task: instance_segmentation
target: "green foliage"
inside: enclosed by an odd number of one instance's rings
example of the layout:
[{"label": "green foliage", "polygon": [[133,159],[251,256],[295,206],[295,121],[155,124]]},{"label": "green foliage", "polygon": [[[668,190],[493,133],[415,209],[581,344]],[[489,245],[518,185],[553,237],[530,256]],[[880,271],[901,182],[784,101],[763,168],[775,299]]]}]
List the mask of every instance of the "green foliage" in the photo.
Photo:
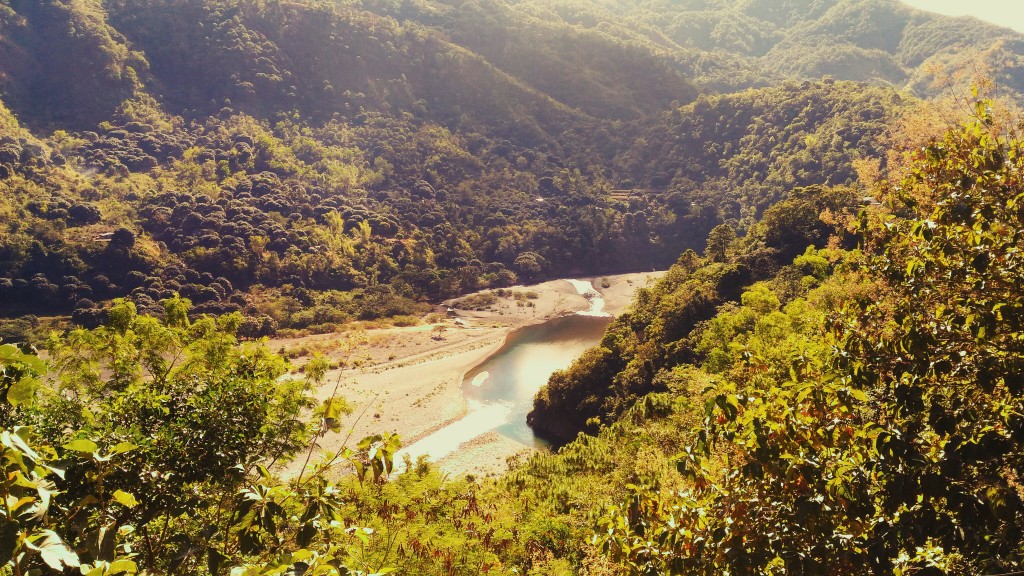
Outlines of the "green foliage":
[{"label": "green foliage", "polygon": [[34,400],[36,391],[40,384],[39,378],[45,371],[43,364],[34,354],[26,353],[15,346],[10,344],[0,344],[0,395],[6,400],[6,404],[2,405],[4,412],[0,413],[0,423],[5,426],[12,424],[10,410],[15,410],[20,406],[31,404]]},{"label": "green foliage", "polygon": [[[982,104],[978,121],[919,152],[901,186],[876,192],[904,215],[874,205],[861,213],[859,229],[864,252],[837,249],[854,203],[848,188],[796,190],[744,238],[730,240],[719,261],[687,252],[655,287],[639,291],[633,310],[614,322],[599,347],[552,380],[537,398],[545,417],[571,405],[582,418],[564,420],[563,438],[587,430],[555,454],[536,455],[496,483],[446,482],[427,463],[406,463],[407,473],[393,475],[398,438],[384,433],[340,449],[290,481],[275,478],[265,462],[293,456],[303,444],[339,427],[348,404],[334,396],[321,405],[315,430],[302,425],[306,386],[323,378],[327,367],[317,358],[306,367],[307,382],[282,380],[285,365],[258,344],[237,345],[240,315],[193,318],[182,298],[162,302],[163,320],[140,313],[130,301],[115,301],[102,327],[55,336],[51,348],[52,379],[43,382],[41,364],[22,348],[1,346],[7,417],[33,424],[33,431],[11,427],[4,437],[9,483],[8,518],[49,501],[49,514],[19,521],[4,549],[20,567],[86,565],[83,573],[285,573],[300,566],[327,574],[386,573],[395,567],[424,574],[600,572],[652,573],[912,573],[927,568],[955,575],[1020,569],[1022,509],[1014,472],[1020,468],[1020,392],[1017,379],[1018,245],[1021,143],[991,134]],[[800,214],[821,214],[823,219],[792,229]],[[340,462],[355,474],[329,481]],[[812,245],[790,257],[801,240]]]},{"label": "green foliage", "polygon": [[[52,573],[80,566],[82,575],[153,573],[274,573],[303,566],[323,574],[385,574],[389,555],[379,555],[375,528],[354,526],[345,520],[355,515],[373,523],[360,509],[381,515],[388,505],[384,490],[400,440],[391,434],[374,436],[311,468],[310,473],[288,482],[273,478],[265,465],[294,454],[309,438],[299,417],[308,407],[306,382],[282,380],[284,362],[258,345],[237,345],[231,336],[238,317],[188,319],[187,301],[165,301],[166,320],[137,314],[131,302],[116,302],[107,325],[92,331],[79,330],[51,340],[52,375],[36,396],[18,391],[27,379],[41,379],[46,369],[38,357],[6,344],[0,350],[0,383],[16,403],[5,402],[1,453],[5,480],[1,484],[0,572],[13,574]],[[356,467],[355,477],[335,485],[325,478],[339,458]],[[325,409],[323,421],[327,427],[346,408],[340,398]],[[323,367],[307,366],[308,378],[323,378]],[[11,419],[34,421],[36,429],[12,424]],[[355,508],[347,494],[364,491]]]},{"label": "green foliage", "polygon": [[[36,573],[47,569],[59,574],[66,568],[82,568],[82,574],[93,574],[93,566],[81,564],[81,558],[69,542],[53,529],[59,527],[55,519],[64,516],[66,512],[58,502],[63,495],[54,481],[65,481],[67,462],[59,460],[57,451],[50,445],[39,440],[32,428],[15,423],[35,408],[35,394],[45,373],[44,363],[33,353],[22,352],[13,345],[0,345],[0,388],[6,390],[6,398],[0,404],[0,462],[4,476],[0,484],[0,568],[5,573],[21,574]],[[128,557],[115,558],[112,548],[108,554],[117,566],[109,565],[96,574],[136,573],[137,567]],[[64,448],[73,452],[95,452],[98,447],[89,439],[77,439],[68,443]],[[126,446],[119,452],[109,454],[108,459],[121,452],[131,451],[132,446]]]},{"label": "green foliage", "polygon": [[[70,535],[79,558],[103,574],[124,572],[128,565],[112,557],[115,534],[123,550],[137,550],[130,558],[149,569],[178,571],[188,565],[191,548],[213,542],[214,533],[199,534],[204,525],[217,526],[225,521],[210,504],[239,487],[257,460],[274,460],[291,455],[308,439],[300,411],[309,407],[303,381],[281,381],[286,364],[259,345],[237,346],[233,336],[239,317],[188,319],[188,301],[165,300],[166,320],[138,314],[133,303],[120,300],[111,308],[106,325],[92,331],[80,329],[50,341],[53,388],[43,386],[40,398],[20,416],[33,422],[44,445],[61,447],[65,459],[59,494],[52,498],[63,514],[53,516],[50,526],[57,534]],[[180,558],[165,551],[188,542]],[[90,538],[100,538],[99,548],[90,548]],[[193,495],[183,500],[183,490]]]},{"label": "green foliage", "polygon": [[[395,478],[394,456],[401,444],[397,435],[381,433],[305,466],[298,477],[283,480],[272,473],[274,462],[291,456],[307,441],[310,455],[325,430],[339,430],[339,417],[351,409],[340,397],[332,397],[320,408],[320,426],[310,437],[299,419],[310,406],[304,395],[310,381],[322,379],[326,366],[316,358],[306,366],[307,382],[282,379],[283,362],[258,344],[237,344],[231,336],[238,316],[189,318],[187,301],[164,301],[165,320],[138,313],[129,301],[116,301],[105,326],[53,336],[50,354],[51,371],[36,396],[14,406],[4,403],[5,415],[34,424],[34,429],[4,421],[1,462],[5,471],[0,508],[0,571],[6,574],[59,573],[66,567],[88,575],[136,574],[278,574],[311,571],[320,574],[388,574],[401,570],[430,575],[497,573],[507,563],[539,569],[565,564],[552,558],[529,560],[535,545],[519,536],[519,524],[506,502],[488,503],[476,483],[447,481],[424,461]],[[4,344],[0,376],[5,390],[14,388],[27,377],[43,380],[45,365],[34,355]]]},{"label": "green foliage", "polygon": [[[859,62],[891,60],[915,67],[922,50],[950,50],[949,23],[891,5],[848,1],[772,7],[760,2],[684,4],[652,8],[632,2],[523,2],[460,7],[371,1],[351,3],[169,0],[60,3],[49,1],[9,3],[3,39],[13,47],[0,72],[10,78],[3,103],[38,134],[55,127],[52,137],[35,142],[6,111],[0,154],[0,294],[6,315],[69,312],[80,326],[98,327],[110,299],[129,296],[144,311],[157,312],[156,303],[179,292],[204,313],[245,312],[250,338],[282,329],[325,331],[354,317],[373,317],[373,306],[335,314],[311,296],[294,298],[310,312],[276,314],[239,294],[266,289],[274,299],[295,289],[352,293],[386,284],[405,302],[385,314],[407,314],[412,302],[436,301],[471,291],[543,278],[565,269],[593,272],[666,266],[685,248],[702,249],[708,231],[724,222],[742,235],[768,207],[796,186],[853,182],[852,159],[879,155],[884,126],[904,104],[895,90],[842,81],[863,76]],[[766,72],[765,59],[793,51],[817,61],[780,74]],[[1001,38],[995,29],[975,25],[955,36],[982,51]],[[841,79],[763,87],[789,74],[819,76],[825,71]],[[843,39],[837,56],[805,48],[822,37]],[[758,86],[749,92],[699,96],[700,86]]]},{"label": "green foliage", "polygon": [[[774,308],[813,287],[813,282],[804,283],[800,275],[791,283],[788,278],[800,270],[789,265],[797,245],[823,248],[831,237],[843,238],[842,223],[853,217],[856,201],[849,188],[810,187],[794,189],[787,198],[765,213],[763,220],[753,226],[747,236],[738,240],[728,225],[717,226],[708,237],[705,259],[690,251],[683,254],[662,279],[651,288],[639,290],[632,308],[613,321],[599,347],[589,351],[567,370],[555,374],[537,396],[527,421],[537,430],[561,442],[569,441],[582,431],[593,433],[597,424],[613,422],[638,399],[651,392],[665,391],[666,372],[678,363],[699,363],[706,353],[712,366],[719,360],[735,333],[723,327],[729,323],[750,324],[774,309],[760,297],[768,288],[758,287],[744,294],[745,288],[757,281],[770,279],[779,284],[783,297],[770,296]],[[719,317],[708,327],[703,324],[715,317],[722,306],[742,299],[745,306],[737,318]],[[697,329],[719,331],[717,344],[702,341]],[[770,318],[764,320],[766,330],[774,329],[776,323]],[[772,348],[771,336],[766,336],[765,348]],[[829,262],[816,272],[828,273]],[[831,214],[827,222],[818,215]],[[806,258],[795,265],[804,266]]]},{"label": "green foliage", "polygon": [[52,499],[57,494],[55,487],[46,477],[62,472],[46,464],[49,460],[40,455],[32,445],[31,430],[25,427],[16,427],[0,433],[4,479],[0,484],[3,500],[0,510],[3,520],[0,536],[0,568],[6,569],[10,567],[17,574],[33,569],[40,570],[44,565],[59,573],[65,568],[76,568],[80,566],[80,558],[54,531],[50,530],[46,519]]},{"label": "green foliage", "polygon": [[105,13],[99,3],[92,0],[68,3],[45,0],[38,2],[17,2],[12,6],[14,14],[8,16],[11,25],[4,27],[4,39],[16,46],[5,63],[4,70],[13,77],[5,96],[7,102],[37,125],[60,122],[76,127],[90,126],[108,119],[123,100],[131,96],[138,87],[137,74],[144,72],[148,65],[142,55],[129,51],[123,36],[108,24]]},{"label": "green foliage", "polygon": [[[904,104],[901,97],[892,91],[853,83],[824,80],[813,83],[788,82],[778,87],[717,96],[701,96],[696,102],[664,116],[659,124],[651,124],[626,152],[616,158],[616,170],[642,187],[664,190],[678,218],[694,229],[699,238],[687,237],[688,247],[701,248],[699,242],[721,220],[741,232],[753,225],[757,218],[794,188],[824,184],[852,184],[856,178],[852,160],[861,157],[878,157],[884,149],[881,137]],[[817,214],[801,216],[806,223],[817,222]],[[700,162],[678,162],[679,158],[705,158]],[[806,242],[796,247],[802,252]]]},{"label": "green foliage", "polygon": [[[893,85],[928,92],[935,65],[983,54],[1020,94],[1019,42],[991,26],[925,16],[891,1],[581,2],[0,1],[0,574],[1003,573],[1021,570],[1020,142],[986,127],[988,111],[979,106],[979,124],[953,132],[922,150],[901,185],[874,191],[892,212],[869,206],[860,222],[862,255],[845,229],[863,189],[857,187],[854,160],[883,155],[883,135],[908,98]],[[275,478],[275,466],[335,430],[351,406],[336,395],[314,406],[307,393],[328,368],[320,358],[305,366],[305,380],[287,377],[288,365],[256,341],[279,330],[327,331],[354,319],[400,318],[424,311],[425,303],[567,271],[602,272],[666,265],[685,249],[706,249],[704,259],[686,250],[656,287],[640,290],[634,308],[613,322],[600,345],[557,374],[539,394],[529,422],[565,445],[558,454],[539,454],[498,482],[446,481],[426,461],[395,475],[398,438],[383,431],[304,467],[295,479]],[[68,314],[80,327],[50,339],[49,368],[23,344],[49,324],[24,315]]]},{"label": "green foliage", "polygon": [[711,366],[728,378],[706,403],[704,428],[676,458],[688,485],[673,495],[639,492],[628,508],[610,508],[596,542],[634,574],[646,571],[812,573],[934,572],[952,575],[1019,571],[1024,558],[1019,539],[1024,513],[1015,471],[1021,466],[1021,393],[1016,363],[1019,268],[1014,255],[1023,223],[1016,205],[1021,197],[1021,141],[995,135],[989,127],[985,103],[979,103],[977,122],[955,130],[914,156],[912,172],[894,195],[926,190],[937,200],[910,218],[865,213],[861,229],[870,252],[853,260],[837,281],[853,280],[857,267],[879,284],[860,297],[851,292],[844,309],[821,310],[806,317],[807,307],[827,285],[786,306],[789,327],[772,334],[775,303],[764,284],[747,293],[742,308],[715,318],[702,340]]},{"label": "green foliage", "polygon": [[721,224],[717,226],[708,234],[707,245],[705,249],[705,256],[711,260],[720,262],[726,260],[727,252],[732,242],[736,240],[736,233],[728,224]]}]

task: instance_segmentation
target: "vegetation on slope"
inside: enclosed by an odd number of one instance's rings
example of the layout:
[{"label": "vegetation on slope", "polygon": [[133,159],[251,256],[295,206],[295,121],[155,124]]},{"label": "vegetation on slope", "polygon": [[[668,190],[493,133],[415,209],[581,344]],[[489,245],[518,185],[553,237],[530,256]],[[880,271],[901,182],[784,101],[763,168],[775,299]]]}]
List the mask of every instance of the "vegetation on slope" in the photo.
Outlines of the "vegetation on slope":
[{"label": "vegetation on slope", "polygon": [[[341,574],[878,573],[1000,574],[1024,569],[1020,339],[1021,126],[996,126],[982,103],[973,122],[919,148],[902,164],[878,164],[884,179],[870,192],[854,181],[858,160],[882,157],[884,130],[909,99],[886,83],[928,92],[931,64],[981,57],[1019,94],[1020,37],[978,22],[933,18],[884,0],[476,3],[219,0],[0,0],[0,294],[4,342],[28,340],[38,314],[69,314],[82,327],[52,336],[45,364],[30,347],[0,343],[1,574]],[[368,437],[292,479],[275,478],[273,463],[304,455],[347,407],[339,397],[313,407],[307,393],[326,367],[314,360],[299,378],[259,343],[238,343],[286,328],[328,331],[342,321],[416,312],[425,301],[561,272],[662,265],[675,263],[574,367],[555,376],[539,397],[531,421],[566,444],[559,453],[535,456],[496,482],[443,481],[427,462],[407,462],[408,474],[394,475],[395,436]]]},{"label": "vegetation on slope", "polygon": [[[741,239],[720,228],[709,239],[707,256],[685,255],[656,287],[639,293],[633,313],[613,325],[605,340],[629,343],[634,360],[611,371],[586,358],[551,385],[610,400],[593,435],[581,435],[554,454],[537,455],[496,481],[442,481],[427,462],[407,462],[408,472],[394,477],[391,458],[399,439],[384,435],[367,439],[293,479],[275,479],[266,456],[299,457],[347,406],[335,397],[318,406],[313,424],[302,425],[303,389],[323,376],[324,362],[308,364],[305,378],[279,379],[286,365],[259,344],[235,345],[239,316],[190,317],[186,301],[166,300],[162,320],[138,314],[130,301],[117,302],[105,326],[53,338],[48,368],[29,351],[1,346],[5,481],[3,570],[57,572],[82,565],[84,574],[152,573],[503,574],[791,573],[796,574],[927,573],[963,575],[1021,570],[1024,506],[1019,481],[1024,414],[1019,366],[1021,197],[1021,128],[991,125],[983,102],[977,120],[910,154],[900,169],[907,177],[873,190],[881,203],[848,212],[850,189],[798,189]],[[725,270],[761,261],[761,272],[721,283]],[[791,235],[787,217],[817,212],[819,222]],[[624,386],[641,372],[653,374],[654,392]],[[352,474],[328,481],[326,473],[344,460]],[[711,308],[699,317],[693,310],[700,293]]]},{"label": "vegetation on slope", "polygon": [[[688,250],[653,288],[640,290],[631,309],[614,320],[598,348],[591,349],[567,371],[556,373],[538,395],[528,420],[534,428],[562,441],[572,440],[579,431],[596,431],[602,423],[614,423],[629,406],[648,393],[668,390],[667,368],[699,359],[701,342],[693,337],[694,330],[716,315],[722,305],[738,300],[745,286],[778,276],[779,282],[792,284],[784,290],[798,292],[800,279],[808,274],[807,266],[815,248],[824,248],[830,238],[842,238],[844,231],[835,226],[849,219],[860,206],[860,199],[853,189],[816,187],[795,189],[789,198],[766,211],[761,222],[740,241],[728,225],[720,225],[710,234],[704,260]],[[828,225],[819,218],[824,213],[836,218]],[[793,259],[810,246],[807,258]]]},{"label": "vegetation on slope", "polygon": [[[91,327],[102,321],[106,300],[127,295],[143,310],[159,311],[158,302],[177,293],[190,298],[202,312],[245,311],[246,336],[266,335],[278,328],[327,329],[347,320],[410,313],[421,302],[542,277],[556,270],[591,271],[660,266],[687,247],[699,247],[706,232],[724,219],[741,227],[791,184],[852,180],[852,159],[875,151],[890,115],[900,104],[893,94],[850,83],[821,83],[751,93],[694,105],[664,116],[666,126],[639,140],[608,168],[568,164],[558,156],[502,137],[446,128],[428,119],[367,111],[319,124],[300,117],[275,115],[273,121],[232,110],[191,122],[164,112],[145,94],[124,102],[110,119],[93,130],[71,133],[59,130],[46,139],[28,138],[12,120],[2,148],[5,225],[0,241],[0,287],[7,314],[72,313],[75,321]],[[664,152],[692,157],[694,162],[674,177],[669,164],[655,167],[656,178],[640,182],[656,148],[682,130],[693,130],[694,138]],[[565,147],[584,156],[590,145],[579,133],[569,132]],[[812,162],[812,142],[830,141],[827,162]],[[752,123],[764,127],[757,140],[742,140],[738,135]],[[603,129],[590,136],[613,148],[618,136]],[[772,175],[764,185],[747,186],[763,172]],[[722,160],[716,139],[727,140],[728,158]],[[717,190],[749,190],[737,200]],[[782,141],[771,127],[789,121]],[[723,114],[736,119],[735,125],[717,127]],[[759,164],[755,160],[767,144],[770,156]],[[728,167],[750,161],[753,172]],[[806,113],[819,106],[832,116]],[[201,71],[176,72],[201,78]],[[479,125],[482,133],[502,128]],[[268,95],[262,105],[278,106]],[[263,115],[259,106],[241,106]],[[176,15],[169,9],[150,14]],[[878,104],[867,113],[864,102]],[[167,22],[154,29],[174,29]]]},{"label": "vegetation on slope", "polygon": [[[5,111],[0,157],[4,228],[0,235],[0,288],[5,316],[72,314],[79,324],[96,326],[113,297],[130,297],[142,310],[159,311],[158,301],[179,292],[205,313],[245,312],[246,335],[257,336],[282,328],[326,330],[349,319],[416,310],[417,303],[568,270],[580,272],[666,266],[687,248],[701,249],[707,232],[724,221],[743,235],[767,207],[797,186],[852,183],[855,159],[878,156],[885,127],[906,102],[895,90],[849,83],[841,65],[772,73],[747,82],[737,70],[764,70],[791,43],[827,35],[894,60],[907,77],[918,74],[924,53],[945,59],[954,47],[1000,55],[992,74],[1013,76],[1017,38],[997,28],[928,16],[889,2],[734,3],[534,2],[450,4],[442,2],[279,2],[191,0],[74,2],[3,0],[0,71]],[[728,78],[757,90],[699,97]],[[783,78],[830,73],[839,81],[779,84]],[[7,323],[3,333],[25,339],[26,326]],[[799,44],[798,55],[819,54]]]},{"label": "vegetation on slope", "polygon": [[[806,276],[778,273],[770,283],[756,283],[688,336],[704,375],[671,358],[654,358],[649,365],[669,394],[709,380],[713,383],[688,405],[703,421],[692,430],[681,429],[671,448],[677,472],[646,484],[634,483],[634,498],[611,507],[598,523],[596,542],[628,572],[898,573],[995,574],[1020,569],[1024,554],[1020,546],[1024,501],[1017,476],[1024,438],[1018,356],[1020,297],[1017,246],[1024,223],[1020,219],[1022,145],[1014,126],[1008,136],[992,124],[985,103],[978,103],[977,120],[913,154],[904,181],[877,191],[889,207],[864,210],[853,222],[863,250],[810,249],[792,263]],[[593,393],[613,400],[623,396],[614,384],[631,373],[625,369],[608,379],[613,385]],[[585,386],[592,371],[577,363],[575,384]],[[656,303],[663,310],[681,309],[662,292]]]}]

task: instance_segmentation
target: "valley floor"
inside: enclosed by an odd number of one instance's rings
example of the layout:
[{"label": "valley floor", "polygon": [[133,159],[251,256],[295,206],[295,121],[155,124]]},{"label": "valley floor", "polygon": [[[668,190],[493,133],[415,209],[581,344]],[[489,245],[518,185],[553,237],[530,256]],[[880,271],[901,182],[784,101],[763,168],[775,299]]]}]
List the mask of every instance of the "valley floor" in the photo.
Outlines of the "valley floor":
[{"label": "valley floor", "polygon": [[[352,446],[365,436],[386,432],[399,433],[404,447],[465,416],[468,407],[461,388],[466,374],[498,350],[511,330],[590,308],[586,299],[566,280],[555,280],[536,285],[509,289],[510,293],[535,292],[535,298],[517,301],[512,295],[500,299],[484,311],[454,310],[456,315],[436,324],[367,330],[357,329],[341,333],[269,341],[273,350],[297,350],[304,354],[319,352],[332,361],[343,361],[343,366],[330,371],[315,396],[321,402],[336,394],[346,399],[355,410],[342,421],[342,433],[328,433],[319,443],[318,450],[335,453],[346,445]],[[459,450],[435,463],[446,473],[486,475],[505,472],[508,458],[527,455],[534,449],[492,432],[466,439]],[[663,273],[649,272],[588,278],[605,300],[605,311],[617,316],[629,305],[635,290],[652,282]],[[304,454],[283,469],[285,475],[297,475],[306,460]],[[320,457],[314,453],[311,463]],[[304,363],[302,356],[294,362]]]}]

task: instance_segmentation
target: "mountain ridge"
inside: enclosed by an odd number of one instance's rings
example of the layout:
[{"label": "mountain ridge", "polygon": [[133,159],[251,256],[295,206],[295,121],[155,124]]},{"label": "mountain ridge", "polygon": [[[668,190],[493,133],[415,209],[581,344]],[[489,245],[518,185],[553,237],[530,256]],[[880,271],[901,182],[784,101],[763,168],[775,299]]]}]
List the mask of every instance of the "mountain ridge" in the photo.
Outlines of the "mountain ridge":
[{"label": "mountain ridge", "polygon": [[[0,46],[10,58],[0,60],[0,99],[36,140],[11,123],[4,173],[15,176],[5,210],[11,216],[0,257],[9,302],[21,302],[34,281],[48,295],[36,309],[94,317],[110,297],[135,292],[147,307],[178,287],[209,311],[240,309],[291,328],[312,325],[245,293],[260,285],[283,299],[316,308],[325,289],[359,294],[378,283],[406,311],[413,303],[540,277],[562,269],[593,273],[667,265],[685,248],[701,249],[707,232],[723,221],[742,233],[793,186],[855,183],[854,159],[879,155],[888,126],[912,100],[905,89],[846,81],[843,76],[863,76],[865,58],[898,67],[908,86],[922,84],[927,73],[893,63],[961,42],[1013,55],[1017,37],[979,23],[950,38],[938,36],[960,21],[923,15],[887,0],[773,2],[522,2],[173,0],[78,0],[74,2],[3,0]],[[814,39],[828,33],[860,51],[812,73],[835,71],[835,78],[801,79],[815,63],[772,71],[758,62],[796,52],[817,62],[831,53]],[[107,249],[83,241],[82,226],[106,235],[122,227],[139,241],[106,261],[107,273],[91,269]],[[224,282],[215,296],[183,272],[196,269]],[[239,212],[264,224],[256,227],[221,220]],[[1014,76],[1018,60],[1002,58],[1004,76]],[[749,43],[751,30],[763,31],[765,40]],[[328,258],[307,251],[329,245]],[[371,231],[353,237],[364,221]]]}]

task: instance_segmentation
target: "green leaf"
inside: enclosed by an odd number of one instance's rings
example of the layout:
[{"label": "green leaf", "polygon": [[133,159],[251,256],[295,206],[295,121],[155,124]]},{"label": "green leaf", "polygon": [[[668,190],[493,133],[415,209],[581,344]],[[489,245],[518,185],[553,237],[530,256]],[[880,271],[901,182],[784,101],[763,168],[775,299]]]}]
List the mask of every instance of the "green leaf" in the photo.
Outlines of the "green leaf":
[{"label": "green leaf", "polygon": [[261,464],[257,464],[257,469],[261,477],[265,480],[271,480],[271,475],[268,470],[265,466]]},{"label": "green leaf", "polygon": [[350,413],[351,409],[345,401],[344,399],[335,397],[325,401],[324,406],[324,419],[338,420],[343,415]]},{"label": "green leaf", "polygon": [[110,450],[112,455],[125,453],[134,450],[138,448],[138,446],[134,444],[127,442],[120,442]]},{"label": "green leaf", "polygon": [[120,504],[128,508],[133,508],[138,505],[138,502],[132,494],[125,492],[121,490],[116,490],[113,495],[114,499]]},{"label": "green leaf", "polygon": [[90,439],[77,439],[63,445],[63,448],[73,451],[85,453],[95,453],[98,449],[98,445]]},{"label": "green leaf", "polygon": [[711,418],[713,414],[716,403],[717,397],[711,396],[705,402],[705,418]]},{"label": "green leaf", "polygon": [[33,400],[40,383],[38,379],[30,377],[22,377],[9,388],[7,394],[7,399],[10,404],[16,407],[21,405],[30,404]]},{"label": "green leaf", "polygon": [[13,477],[8,476],[8,482],[10,482],[12,486],[34,490],[38,488],[40,481],[34,481],[25,476],[25,474],[21,471],[17,470],[13,473]]},{"label": "green leaf", "polygon": [[370,536],[374,531],[370,528],[354,527],[350,527],[347,531],[358,539],[364,545],[369,544]]},{"label": "green leaf", "polygon": [[799,404],[805,400],[808,395],[814,391],[814,384],[812,381],[808,381],[798,386],[793,389],[797,391],[795,402]]},{"label": "green leaf", "polygon": [[34,355],[28,354],[23,354],[18,360],[33,372],[38,375],[43,375],[46,371],[45,363],[41,359]]},{"label": "green leaf", "polygon": [[913,276],[917,269],[919,269],[923,264],[918,260],[911,260],[907,266],[906,272],[907,276]]},{"label": "green leaf", "polygon": [[862,390],[850,388],[848,393],[856,400],[862,402],[867,402],[868,398],[867,394]]},{"label": "green leaf", "polygon": [[367,436],[360,440],[356,447],[361,451],[366,451],[370,449],[373,444],[381,440],[383,438],[379,435],[372,436]]},{"label": "green leaf", "polygon": [[138,572],[137,564],[133,561],[128,559],[118,559],[111,563],[107,574],[111,575],[118,574],[134,574]]},{"label": "green leaf", "polygon": [[6,364],[20,363],[39,376],[45,372],[45,365],[43,361],[33,354],[27,354],[23,353],[14,345],[6,344],[0,346],[0,361]]}]

